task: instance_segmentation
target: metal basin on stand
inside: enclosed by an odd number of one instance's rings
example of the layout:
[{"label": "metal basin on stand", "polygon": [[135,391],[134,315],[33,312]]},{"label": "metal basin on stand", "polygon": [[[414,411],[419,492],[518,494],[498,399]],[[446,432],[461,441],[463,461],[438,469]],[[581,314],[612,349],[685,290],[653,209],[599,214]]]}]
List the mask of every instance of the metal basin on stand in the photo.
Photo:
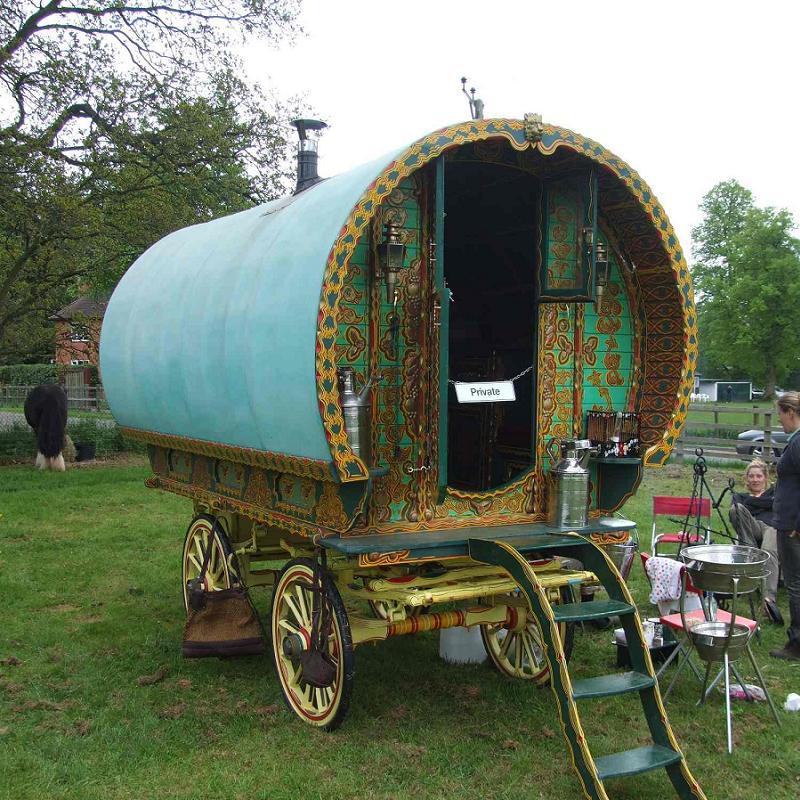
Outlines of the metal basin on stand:
[{"label": "metal basin on stand", "polygon": [[725,654],[732,660],[736,659],[746,647],[751,635],[750,629],[746,625],[734,624],[732,634],[729,623],[710,621],[712,622],[701,622],[692,627],[689,632],[693,643],[700,657],[706,662],[717,661],[722,661]]},{"label": "metal basin on stand", "polygon": [[767,573],[766,565],[770,555],[761,549],[739,545],[718,545],[714,544],[687,547],[681,551],[680,557],[684,562],[688,573],[694,586],[698,589],[711,592],[741,594],[751,592],[759,587]]}]

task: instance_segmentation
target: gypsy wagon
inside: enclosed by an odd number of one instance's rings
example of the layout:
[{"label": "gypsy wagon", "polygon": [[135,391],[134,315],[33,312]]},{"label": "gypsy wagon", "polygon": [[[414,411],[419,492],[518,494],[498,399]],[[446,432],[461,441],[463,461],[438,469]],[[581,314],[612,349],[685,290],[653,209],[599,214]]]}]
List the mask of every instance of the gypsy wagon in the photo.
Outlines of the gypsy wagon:
[{"label": "gypsy wagon", "polygon": [[[479,119],[442,129],[350,173],[319,180],[301,122],[302,183],[292,196],[168,235],[145,253],[125,274],[109,303],[102,332],[101,367],[110,407],[128,437],[147,443],[153,474],[146,484],[191,498],[195,509],[183,547],[183,598],[208,553],[205,590],[241,585],[274,587],[269,629],[277,675],[288,706],[307,723],[329,729],[341,724],[351,699],[355,648],[362,643],[446,627],[478,625],[490,660],[505,676],[535,683],[550,682],[577,773],[587,796],[606,797],[603,779],[664,767],[682,797],[702,797],[668,725],[635,607],[609,552],[629,539],[633,525],[617,515],[648,467],[664,465],[686,416],[696,360],[696,317],[687,263],[665,213],[645,182],[626,163],[590,139],[527,114],[524,120]],[[602,757],[591,755],[576,704],[590,698],[625,693],[640,696],[654,744]],[[568,670],[572,623],[618,614],[630,644],[633,672],[574,680]],[[588,461],[583,502],[589,513],[578,525],[554,515],[553,471],[566,442],[588,436],[601,446]],[[304,655],[314,648],[331,669],[326,679],[306,672]],[[600,583],[609,599],[581,602],[581,587]],[[504,402],[459,402],[466,393],[502,394]],[[623,416],[636,423],[623,438],[617,421]]]}]

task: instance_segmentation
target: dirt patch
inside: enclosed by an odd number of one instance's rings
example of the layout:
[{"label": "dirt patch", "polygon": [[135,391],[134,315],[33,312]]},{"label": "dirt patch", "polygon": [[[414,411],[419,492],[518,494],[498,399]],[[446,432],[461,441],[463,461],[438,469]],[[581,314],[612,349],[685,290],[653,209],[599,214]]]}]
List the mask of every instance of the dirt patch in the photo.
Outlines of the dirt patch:
[{"label": "dirt patch", "polygon": [[74,704],[70,701],[63,701],[59,703],[47,700],[31,700],[16,706],[12,706],[12,711],[16,713],[23,713],[29,711],[34,711],[39,710],[60,712],[69,709]]},{"label": "dirt patch", "polygon": [[8,680],[0,677],[0,688],[8,694],[16,694],[20,692],[22,688],[22,685]]},{"label": "dirt patch", "polygon": [[100,615],[94,614],[96,615],[88,615],[78,618],[77,622],[84,624],[94,624],[103,621],[103,617]]},{"label": "dirt patch", "polygon": [[172,720],[180,718],[185,712],[188,707],[186,703],[180,703],[166,707],[157,712],[158,716],[163,719]]},{"label": "dirt patch", "polygon": [[136,682],[138,686],[144,686],[156,684],[164,680],[168,673],[166,668],[163,667],[158,669],[155,673],[149,675],[145,675],[138,677]]},{"label": "dirt patch", "polygon": [[72,604],[66,603],[61,603],[54,605],[45,607],[44,610],[56,613],[67,613],[80,610],[80,607]]}]

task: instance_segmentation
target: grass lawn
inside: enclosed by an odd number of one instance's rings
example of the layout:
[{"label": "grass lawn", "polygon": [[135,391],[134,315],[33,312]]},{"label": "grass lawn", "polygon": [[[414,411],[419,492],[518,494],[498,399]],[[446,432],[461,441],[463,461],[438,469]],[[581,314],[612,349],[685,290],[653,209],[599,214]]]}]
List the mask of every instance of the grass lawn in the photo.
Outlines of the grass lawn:
[{"label": "grass lawn", "polygon": [[[73,470],[61,474],[36,472],[29,466],[0,468],[0,747],[0,798],[144,799],[149,798],[303,798],[525,799],[582,797],[570,764],[550,691],[504,680],[486,666],[450,666],[438,659],[436,633],[400,638],[356,650],[356,682],[350,713],[341,729],[330,735],[306,727],[284,708],[269,655],[239,659],[186,661],[180,655],[183,614],[180,587],[180,546],[192,510],[188,500],[145,489],[146,466],[139,458]],[[726,754],[723,697],[716,693],[701,709],[694,706],[700,686],[686,673],[667,703],[670,719],[693,772],[709,798],[788,800],[800,796],[800,715],[780,711],[782,727],[777,729],[765,705],[734,702],[735,755]],[[646,742],[646,731],[637,701],[631,697],[582,702],[589,745],[601,754]],[[690,466],[648,472],[643,487],[626,508],[648,543],[651,494],[687,494],[692,486]],[[779,707],[790,690],[800,692],[800,665],[771,660],[766,651],[783,643],[784,631],[767,625],[755,652]],[[609,672],[615,661],[611,632],[588,629],[577,631],[572,674]],[[611,798],[661,799],[674,796],[664,772],[606,784]],[[630,583],[643,611],[653,614],[639,564]],[[721,489],[730,473],[741,479],[741,467],[710,469],[709,478]],[[268,608],[266,592],[259,590],[255,599],[263,612]],[[778,601],[787,615],[783,589]]]},{"label": "grass lawn", "polygon": [[[763,413],[772,412],[771,427],[779,427],[775,403],[768,401],[753,401],[749,403],[710,403],[708,409],[704,408],[704,404],[693,404],[686,419],[689,424],[714,423],[714,412],[711,408],[720,409],[718,413],[718,424],[723,425],[729,425],[737,427],[742,431],[755,427],[761,428],[763,421]],[[758,424],[754,425],[753,413],[760,414]]]}]

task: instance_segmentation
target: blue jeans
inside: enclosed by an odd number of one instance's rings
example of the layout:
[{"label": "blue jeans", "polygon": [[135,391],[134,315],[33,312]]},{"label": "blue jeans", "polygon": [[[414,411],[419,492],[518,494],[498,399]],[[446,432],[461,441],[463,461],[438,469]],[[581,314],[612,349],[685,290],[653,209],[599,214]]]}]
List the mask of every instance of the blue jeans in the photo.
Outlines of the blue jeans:
[{"label": "blue jeans", "polygon": [[800,536],[790,537],[791,531],[778,530],[778,546],[779,556],[784,582],[789,597],[790,625],[787,632],[790,643],[800,646]]}]

